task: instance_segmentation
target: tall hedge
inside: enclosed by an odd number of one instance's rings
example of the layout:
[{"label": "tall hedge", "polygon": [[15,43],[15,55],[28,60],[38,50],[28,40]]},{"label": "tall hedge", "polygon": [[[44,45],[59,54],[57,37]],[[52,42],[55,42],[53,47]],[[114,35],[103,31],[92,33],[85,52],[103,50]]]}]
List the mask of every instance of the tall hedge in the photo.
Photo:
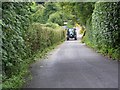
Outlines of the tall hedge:
[{"label": "tall hedge", "polygon": [[[32,14],[36,12],[31,9],[32,5],[34,4],[30,2],[22,2],[24,3],[18,2],[3,2],[2,5],[2,27],[3,27],[2,30],[3,33],[2,38],[2,58],[3,80],[3,84],[4,82],[6,83],[2,86],[5,87],[16,87],[15,85],[11,85],[11,83],[20,83],[20,81],[15,78],[18,78],[14,76],[20,75],[20,72],[23,71],[24,68],[23,67],[29,62],[30,62],[28,58],[32,57],[37,51],[42,51],[46,48],[64,39],[65,35],[64,30],[61,29],[63,28],[57,28],[47,27],[47,25],[40,25],[42,24],[32,22],[34,17],[31,18]],[[14,80],[8,79],[12,77],[14,77]]]},{"label": "tall hedge", "polygon": [[120,59],[120,54],[119,56],[120,50],[120,28],[119,26],[120,22],[119,18],[120,20],[120,2],[98,2],[95,4],[95,8],[94,11],[92,15],[92,35],[89,37],[91,37],[93,41],[91,42],[94,46],[97,49],[103,52],[116,59]]},{"label": "tall hedge", "polygon": [[31,22],[30,21],[29,15],[30,16],[32,12],[31,13],[30,7],[32,3],[21,3],[13,2],[15,3],[9,2],[3,2],[2,5],[2,17],[3,25],[2,32],[3,30],[2,40],[3,44],[2,47],[2,57],[3,75],[7,76],[7,78],[16,73],[17,74],[20,70],[20,68],[19,68],[22,64],[24,60],[24,58],[26,58],[30,56],[27,53],[27,48],[25,44],[25,41],[26,33]]},{"label": "tall hedge", "polygon": [[65,36],[65,31],[61,28],[56,28],[54,29],[50,27],[46,27],[46,25],[42,25],[39,23],[34,23],[28,28],[30,28],[27,34],[28,38],[27,36],[27,41],[26,42],[31,51],[32,55],[33,54],[35,53],[32,53],[38,50],[42,50],[41,51],[48,47],[53,45],[58,42],[62,40],[64,40]]}]

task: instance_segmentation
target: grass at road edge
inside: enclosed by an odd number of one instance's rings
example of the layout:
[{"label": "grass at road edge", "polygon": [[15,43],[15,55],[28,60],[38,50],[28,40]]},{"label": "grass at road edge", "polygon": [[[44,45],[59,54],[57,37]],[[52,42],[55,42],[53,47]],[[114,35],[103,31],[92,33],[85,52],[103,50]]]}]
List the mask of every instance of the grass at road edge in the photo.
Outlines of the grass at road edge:
[{"label": "grass at road edge", "polygon": [[[32,77],[29,70],[29,66],[36,61],[41,59],[46,56],[48,52],[49,52],[55,48],[59,45],[63,43],[64,39],[63,41],[61,41],[53,45],[46,48],[42,51],[38,51],[35,55],[32,55],[34,56],[26,60],[27,61],[23,64],[25,65],[22,65],[21,72],[20,71],[17,75],[13,75],[11,78],[7,79],[3,84],[2,82],[2,90],[15,90],[13,89],[17,90],[21,90],[19,89],[23,87],[23,83],[24,84],[29,80],[32,78]],[[26,78],[27,76],[27,80]]]},{"label": "grass at road edge", "polygon": [[115,52],[117,51],[117,49],[111,48],[105,48],[103,47],[99,49],[94,46],[96,45],[93,45],[88,39],[87,40],[85,36],[81,41],[81,43],[85,43],[87,47],[92,48],[95,52],[99,53],[104,56],[112,60],[120,61],[120,57],[119,52]]}]

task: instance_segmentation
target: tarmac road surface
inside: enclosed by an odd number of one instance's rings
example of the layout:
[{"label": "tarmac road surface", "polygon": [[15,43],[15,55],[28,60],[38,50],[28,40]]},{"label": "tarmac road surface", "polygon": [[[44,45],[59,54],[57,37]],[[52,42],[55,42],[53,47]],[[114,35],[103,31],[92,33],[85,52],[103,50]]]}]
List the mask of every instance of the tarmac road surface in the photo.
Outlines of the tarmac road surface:
[{"label": "tarmac road surface", "polygon": [[58,47],[48,54],[47,58],[40,60],[33,64],[32,64],[30,69],[32,76],[33,77],[31,81],[27,82],[27,83],[25,86],[25,88],[118,88],[118,65],[117,61],[111,60],[98,53],[96,53],[93,49],[89,48],[84,44],[80,43],[80,42],[79,38],[78,40],[75,41],[75,40],[66,41],[62,44],[58,46]]}]

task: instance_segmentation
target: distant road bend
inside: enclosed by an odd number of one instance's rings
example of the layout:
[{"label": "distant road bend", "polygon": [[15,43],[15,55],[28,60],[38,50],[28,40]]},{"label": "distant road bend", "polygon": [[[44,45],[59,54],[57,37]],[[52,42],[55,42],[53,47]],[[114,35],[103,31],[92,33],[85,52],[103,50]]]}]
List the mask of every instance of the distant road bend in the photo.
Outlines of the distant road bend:
[{"label": "distant road bend", "polygon": [[32,80],[26,83],[25,88],[118,88],[118,65],[117,61],[109,60],[108,58],[101,55],[97,53],[93,50],[89,48],[84,44],[80,43],[80,42],[79,38],[78,40],[74,41],[76,40],[65,41],[63,44],[60,45],[54,50],[48,54],[47,58],[39,61],[31,65],[31,69],[30,70],[32,74]]}]

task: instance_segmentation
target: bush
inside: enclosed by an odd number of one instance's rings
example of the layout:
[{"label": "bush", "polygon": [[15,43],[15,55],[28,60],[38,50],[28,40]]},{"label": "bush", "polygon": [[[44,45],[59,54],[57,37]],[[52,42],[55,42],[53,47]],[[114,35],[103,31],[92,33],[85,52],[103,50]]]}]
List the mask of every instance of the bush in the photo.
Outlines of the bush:
[{"label": "bush", "polygon": [[[118,17],[120,16],[118,12],[119,12],[120,7],[119,4],[120,2],[98,2],[95,4],[95,8],[93,12],[92,17],[91,25],[90,24],[87,24],[91,26],[90,27],[88,27],[86,36],[90,43],[95,48],[101,52],[107,54],[116,59],[120,59],[120,54],[119,56],[120,51],[119,46],[120,48],[120,37],[119,39],[120,35],[119,25],[119,19]],[[89,23],[89,21],[87,22]]]},{"label": "bush", "polygon": [[31,53],[35,51],[40,50],[42,51],[43,50],[47,47],[51,46],[58,42],[62,40],[64,40],[65,36],[65,31],[60,28],[59,29],[57,28],[46,27],[46,25],[42,25],[38,23],[35,23],[31,25],[29,30],[27,34],[27,42],[26,42],[28,47],[31,48]]},{"label": "bush", "polygon": [[47,27],[56,28],[60,26],[56,23],[53,23],[49,22],[51,23],[46,23],[45,26]]}]

